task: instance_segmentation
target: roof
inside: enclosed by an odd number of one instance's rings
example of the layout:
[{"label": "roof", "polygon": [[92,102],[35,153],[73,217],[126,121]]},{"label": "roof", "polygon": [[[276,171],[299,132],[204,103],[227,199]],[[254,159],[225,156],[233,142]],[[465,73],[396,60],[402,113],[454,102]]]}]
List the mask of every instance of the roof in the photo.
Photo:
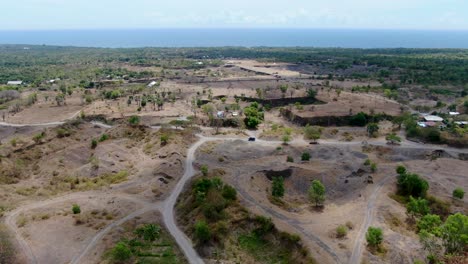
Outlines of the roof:
[{"label": "roof", "polygon": [[467,125],[468,123],[468,121],[457,121],[453,123],[456,123],[454,124],[461,125]]},{"label": "roof", "polygon": [[443,120],[444,119],[438,116],[430,115],[426,115],[428,116],[424,116],[424,119],[427,121],[438,122],[442,122]]},{"label": "roof", "polygon": [[157,84],[157,82],[155,81],[153,81],[149,83],[148,86],[151,87]]},{"label": "roof", "polygon": [[20,81],[9,81],[8,80],[7,85],[20,85],[24,82]]},{"label": "roof", "polygon": [[449,115],[458,115],[461,113],[457,112],[449,112]]}]

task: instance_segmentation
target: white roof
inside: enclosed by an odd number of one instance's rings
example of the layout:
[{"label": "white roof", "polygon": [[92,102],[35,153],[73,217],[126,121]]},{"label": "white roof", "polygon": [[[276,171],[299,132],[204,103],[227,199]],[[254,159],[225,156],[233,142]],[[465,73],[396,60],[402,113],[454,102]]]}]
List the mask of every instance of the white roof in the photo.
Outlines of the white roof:
[{"label": "white roof", "polygon": [[426,124],[423,122],[418,122],[418,125],[421,127],[426,127]]},{"label": "white roof", "polygon": [[449,115],[458,115],[461,113],[457,112],[449,112]]},{"label": "white roof", "polygon": [[468,121],[457,121],[453,123],[456,123],[454,124],[463,125],[467,125],[468,123]]},{"label": "white roof", "polygon": [[8,80],[7,85],[20,85],[24,82],[20,81],[9,81]]},{"label": "white roof", "polygon": [[153,81],[149,83],[148,86],[151,87],[157,84],[157,82],[155,81]]},{"label": "white roof", "polygon": [[444,119],[438,116],[430,115],[426,115],[428,116],[424,116],[424,119],[427,121],[440,122],[444,121],[442,120]]}]

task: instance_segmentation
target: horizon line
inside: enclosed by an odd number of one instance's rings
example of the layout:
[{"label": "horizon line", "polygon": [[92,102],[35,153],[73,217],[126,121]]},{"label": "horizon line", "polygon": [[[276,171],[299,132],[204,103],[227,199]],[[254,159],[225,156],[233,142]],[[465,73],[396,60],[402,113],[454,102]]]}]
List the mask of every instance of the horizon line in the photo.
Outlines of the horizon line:
[{"label": "horizon line", "polygon": [[349,30],[388,31],[437,31],[464,32],[468,31],[468,29],[444,29],[436,28],[432,29],[422,28],[369,28],[359,27],[355,28],[347,27],[150,27],[146,28],[142,27],[126,28],[108,28],[105,27],[101,28],[59,28],[15,29],[0,29],[1,32],[28,31],[101,31],[106,30],[110,31],[131,30],[139,31],[144,30],[333,30]]}]

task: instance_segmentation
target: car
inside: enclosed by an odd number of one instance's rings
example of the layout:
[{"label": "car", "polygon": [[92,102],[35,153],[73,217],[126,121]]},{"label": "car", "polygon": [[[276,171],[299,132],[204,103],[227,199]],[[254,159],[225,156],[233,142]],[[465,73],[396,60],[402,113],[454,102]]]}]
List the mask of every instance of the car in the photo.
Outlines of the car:
[{"label": "car", "polygon": [[254,137],[250,137],[249,136],[248,141],[252,141],[252,142],[256,140],[256,138]]}]

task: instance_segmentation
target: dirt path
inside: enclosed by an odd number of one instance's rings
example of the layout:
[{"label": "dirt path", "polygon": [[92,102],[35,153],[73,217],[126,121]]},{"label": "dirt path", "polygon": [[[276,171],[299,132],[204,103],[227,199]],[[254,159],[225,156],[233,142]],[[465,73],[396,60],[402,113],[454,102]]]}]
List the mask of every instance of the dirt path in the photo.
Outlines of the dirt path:
[{"label": "dirt path", "polygon": [[373,220],[373,217],[375,213],[375,204],[382,187],[394,177],[394,175],[389,175],[379,182],[369,198],[366,209],[366,215],[364,221],[359,230],[354,242],[354,245],[351,256],[348,262],[350,264],[359,264],[362,256],[362,247],[364,243],[364,239],[366,232]]},{"label": "dirt path", "polygon": [[[246,138],[232,137],[234,138],[212,137],[207,137],[199,136],[200,140],[193,144],[188,150],[183,176],[172,191],[170,196],[162,203],[150,204],[128,196],[124,194],[111,193],[125,199],[129,199],[145,205],[144,207],[118,220],[112,222],[99,232],[92,237],[84,249],[72,259],[71,263],[78,264],[100,240],[106,234],[113,228],[131,219],[151,210],[159,210],[163,215],[163,221],[166,227],[171,234],[186,257],[190,264],[201,264],[203,261],[195,250],[189,238],[177,227],[174,216],[174,207],[178,197],[182,191],[185,185],[195,173],[193,166],[196,151],[200,146],[209,141],[232,140],[246,140]],[[75,193],[55,198],[50,200],[42,201],[20,207],[8,214],[6,218],[6,224],[13,232],[27,258],[29,263],[37,263],[37,260],[28,244],[21,234],[15,223],[16,217],[23,211],[46,206],[51,204],[68,200],[89,197],[90,193]],[[299,222],[269,208],[266,208],[259,204],[242,189],[239,183],[236,187],[244,198],[255,206],[261,207],[267,213],[290,225],[304,235],[327,253],[336,263],[340,263],[338,255],[325,243],[316,236],[306,232]],[[362,246],[366,230],[372,222],[373,218],[375,203],[379,193],[384,184],[393,177],[387,176],[376,187],[369,199],[366,210],[366,218],[358,233],[349,263],[354,264],[359,263],[362,253]],[[417,143],[404,141],[401,146],[403,147],[429,149],[441,149],[460,152],[460,150],[443,146],[422,145]],[[361,145],[361,142],[348,142],[321,140],[320,143],[324,145]],[[273,141],[257,140],[254,144],[278,144],[283,143],[280,141]],[[32,126],[60,125],[64,122],[51,122],[53,123],[33,124],[28,124]],[[368,144],[377,145],[386,145],[385,141],[379,140],[373,140]],[[299,145],[308,144],[304,140],[297,139],[290,143]],[[110,128],[111,126],[97,122],[92,123],[105,128]],[[28,125],[19,125],[0,123],[0,125],[15,126],[28,126]],[[248,133],[253,137],[256,133]],[[108,192],[99,195],[109,195]]]}]

